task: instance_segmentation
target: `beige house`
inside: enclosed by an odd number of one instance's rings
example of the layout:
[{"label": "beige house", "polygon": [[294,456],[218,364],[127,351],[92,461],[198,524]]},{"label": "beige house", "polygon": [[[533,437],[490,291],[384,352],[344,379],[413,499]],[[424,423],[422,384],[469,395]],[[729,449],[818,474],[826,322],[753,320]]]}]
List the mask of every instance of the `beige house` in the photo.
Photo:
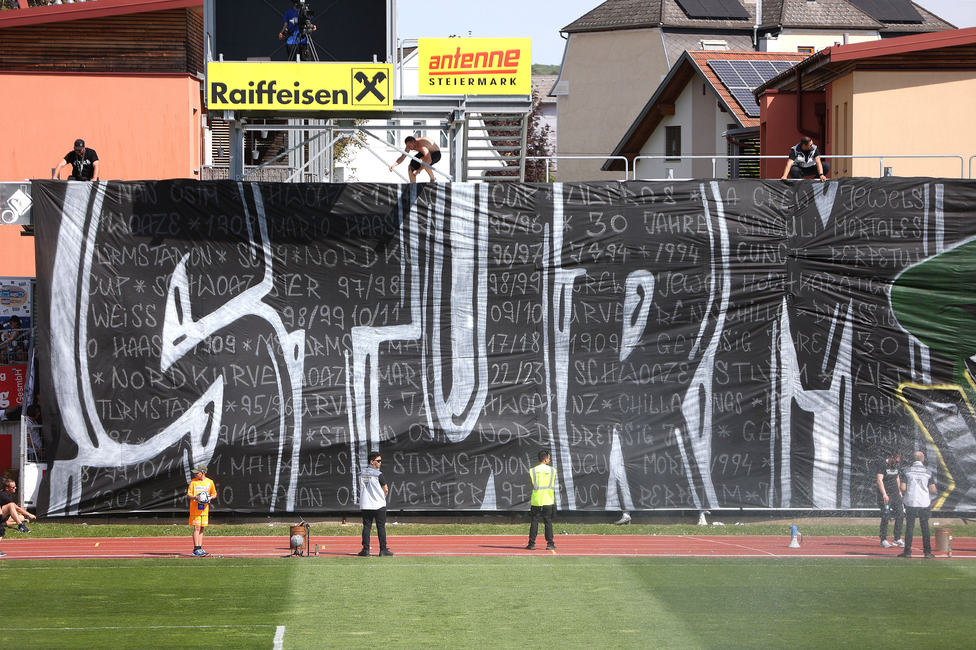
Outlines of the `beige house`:
[{"label": "beige house", "polygon": [[[748,158],[759,153],[759,106],[749,88],[729,88],[722,75],[729,70],[744,69],[766,78],[774,76],[777,70],[787,70],[807,56],[793,53],[688,51],[683,54],[612,152],[615,158],[605,164],[603,169],[620,172],[624,171],[623,157],[628,160],[632,179],[687,178],[728,178],[759,177],[758,160]],[[712,160],[698,156],[713,156]]]},{"label": "beige house", "polygon": [[[620,179],[620,173],[600,171],[608,155],[619,144],[670,70],[685,51],[755,51],[812,53],[835,43],[873,41],[895,35],[941,31],[954,27],[913,3],[890,0],[736,0],[693,4],[680,0],[608,0],[561,30],[567,38],[560,74],[549,93],[558,100],[559,181]],[[905,4],[912,6],[913,16],[894,13]],[[707,7],[713,15],[702,15],[695,7]],[[576,156],[590,156],[594,159],[572,159]]]},{"label": "beige house", "polygon": [[[894,176],[969,177],[969,158],[976,154],[976,131],[973,127],[976,102],[976,27],[830,48],[803,60],[794,71],[775,77],[757,90],[761,105],[762,152],[778,153],[795,144],[796,132],[791,130],[796,121],[797,74],[804,94],[822,93],[826,110],[825,151],[832,161],[832,177],[883,175],[886,168]],[[849,159],[837,156],[885,156],[883,161],[876,158]],[[933,158],[925,156],[958,156],[962,158]]]}]

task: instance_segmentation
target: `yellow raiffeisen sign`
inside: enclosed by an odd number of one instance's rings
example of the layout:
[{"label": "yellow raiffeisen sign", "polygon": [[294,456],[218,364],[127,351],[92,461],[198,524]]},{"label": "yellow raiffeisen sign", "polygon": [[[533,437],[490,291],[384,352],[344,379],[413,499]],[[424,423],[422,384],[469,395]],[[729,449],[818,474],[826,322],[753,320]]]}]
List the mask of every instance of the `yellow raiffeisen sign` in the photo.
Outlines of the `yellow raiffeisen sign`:
[{"label": "yellow raiffeisen sign", "polygon": [[443,95],[531,95],[531,38],[421,38],[419,42],[419,93]]},{"label": "yellow raiffeisen sign", "polygon": [[207,68],[207,103],[210,110],[343,111],[391,110],[393,106],[391,77],[393,67],[388,64],[291,62],[211,62]]}]

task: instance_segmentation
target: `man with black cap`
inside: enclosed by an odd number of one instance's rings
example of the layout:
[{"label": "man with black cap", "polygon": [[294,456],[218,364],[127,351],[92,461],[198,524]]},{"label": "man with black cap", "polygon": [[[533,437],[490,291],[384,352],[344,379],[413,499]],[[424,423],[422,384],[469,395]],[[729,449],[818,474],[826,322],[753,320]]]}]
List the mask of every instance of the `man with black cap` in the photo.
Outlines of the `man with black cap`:
[{"label": "man with black cap", "polygon": [[206,465],[199,464],[192,469],[193,478],[188,487],[187,496],[190,500],[189,525],[193,527],[193,539],[194,549],[192,555],[197,556],[205,556],[210,555],[201,547],[205,529],[208,525],[209,504],[217,495],[214,482],[205,476],[208,469]]},{"label": "man with black cap", "polygon": [[60,170],[64,167],[70,165],[72,170],[69,180],[88,181],[99,179],[99,159],[94,149],[86,148],[84,139],[76,139],[73,150],[64,156],[55,169],[54,177],[59,179]]}]

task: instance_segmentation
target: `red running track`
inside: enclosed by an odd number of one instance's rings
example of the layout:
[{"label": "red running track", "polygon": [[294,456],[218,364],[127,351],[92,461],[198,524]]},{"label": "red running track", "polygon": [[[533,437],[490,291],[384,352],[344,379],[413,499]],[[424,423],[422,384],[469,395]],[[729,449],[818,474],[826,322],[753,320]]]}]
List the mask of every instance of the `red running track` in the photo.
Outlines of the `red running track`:
[{"label": "red running track", "polygon": [[[388,544],[397,556],[414,557],[516,556],[623,557],[771,557],[893,558],[903,550],[896,547],[889,549],[879,548],[877,537],[804,537],[800,548],[789,548],[790,536],[737,536],[558,535],[555,540],[557,551],[545,551],[542,537],[537,551],[526,551],[527,536],[390,536]],[[31,559],[189,558],[193,546],[189,537],[31,539],[28,535],[12,539],[9,535],[0,545],[0,549],[8,554],[2,560]],[[279,537],[206,537],[205,547],[214,557],[282,557],[290,554],[288,538],[283,535]],[[312,530],[311,548],[319,547],[319,557],[353,556],[360,551],[360,538],[355,536],[334,537],[316,536]],[[976,538],[953,539],[953,558],[976,558]],[[916,537],[914,555],[921,558],[921,539]],[[946,559],[946,552],[935,552],[938,558]],[[379,549],[374,537],[374,556]]]}]

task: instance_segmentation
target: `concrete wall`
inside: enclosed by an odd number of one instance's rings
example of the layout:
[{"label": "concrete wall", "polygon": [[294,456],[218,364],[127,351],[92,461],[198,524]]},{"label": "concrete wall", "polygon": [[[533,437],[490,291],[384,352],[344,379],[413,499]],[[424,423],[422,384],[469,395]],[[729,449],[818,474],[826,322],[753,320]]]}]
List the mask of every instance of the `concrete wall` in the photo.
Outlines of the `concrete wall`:
[{"label": "concrete wall", "polygon": [[[82,138],[99,154],[101,179],[135,180],[140,179],[197,178],[202,161],[203,131],[201,124],[201,80],[183,74],[143,76],[128,75],[34,74],[2,73],[0,77],[7,117],[3,131],[4,144],[0,149],[0,180],[49,179],[53,167],[71,150],[75,138]],[[8,273],[0,261],[0,275]]]},{"label": "concrete wall", "polygon": [[[694,155],[706,155],[715,153],[716,131],[715,113],[717,113],[716,95],[700,76],[696,75],[695,80],[685,89],[691,96],[693,121],[691,143],[692,148],[688,153]],[[705,178],[712,177],[712,165],[710,160],[696,159],[692,161],[692,173],[694,178]]]},{"label": "concrete wall", "polygon": [[0,269],[0,276],[9,277],[27,277],[31,278],[36,277],[34,253],[34,238],[20,235],[23,231],[22,226],[1,225],[0,230]]},{"label": "concrete wall", "polygon": [[[607,155],[616,147],[669,70],[660,29],[645,29],[570,35],[559,80],[568,83],[568,93],[558,97],[558,151],[561,156],[578,154]],[[598,171],[604,160],[575,161],[563,159],[558,161],[558,181],[596,180],[618,180],[623,176],[619,173]]]},{"label": "concrete wall", "polygon": [[[649,179],[666,178],[670,168],[675,178],[713,178],[713,164],[711,159],[691,159],[686,157],[693,155],[710,156],[714,155],[723,156],[727,155],[727,143],[723,134],[735,120],[732,114],[719,110],[719,98],[701,75],[696,74],[681,93],[675,103],[675,116],[665,116],[642,148],[640,155],[659,156],[665,154],[666,140],[666,127],[681,125],[682,132],[682,159],[678,161],[656,160],[637,161],[636,178]],[[728,174],[728,159],[717,158],[714,167],[714,178],[726,178]]]},{"label": "concrete wall", "polygon": [[[666,137],[667,127],[681,126],[681,151],[683,156],[692,155],[695,137],[694,88],[700,89],[701,77],[697,76],[687,85],[675,101],[675,115],[664,116],[641,150],[640,155],[657,156],[665,155],[666,149]],[[661,159],[638,161],[636,171],[636,178],[645,179],[666,179],[670,173],[676,179],[685,179],[694,177],[693,161],[685,157],[674,160]],[[616,178],[621,178],[619,171]]]},{"label": "concrete wall", "polygon": [[[797,127],[796,94],[791,92],[778,92],[772,91],[763,95],[760,101],[760,153],[764,156],[783,156],[783,159],[762,159],[761,166],[761,178],[781,178],[790,149],[804,136]],[[826,103],[826,95],[822,92],[805,92],[803,96],[803,128],[813,132],[819,132],[820,127],[814,111],[816,103]],[[813,137],[814,141],[823,152],[831,151],[829,142],[824,142],[818,137]],[[828,117],[827,130],[828,137],[831,132]]]},{"label": "concrete wall", "polygon": [[[0,73],[0,83],[6,116],[0,153],[0,180],[50,179],[53,169],[79,138],[98,153],[100,160],[100,178],[128,180],[179,178],[198,178],[203,152],[203,129],[201,125],[201,81],[186,74],[144,76],[132,75],[36,74]],[[0,226],[0,276],[35,277],[34,238],[21,236],[21,227]],[[70,170],[62,169],[61,178],[67,178]]]},{"label": "concrete wall", "polygon": [[843,44],[846,32],[849,43],[859,43],[880,40],[880,33],[876,30],[866,31],[836,30],[832,31],[816,30],[786,29],[775,38],[760,38],[759,50],[767,52],[782,52],[797,53],[800,47],[806,47],[813,46],[817,52],[837,43]]},{"label": "concrete wall", "polygon": [[[829,144],[827,151],[836,156],[845,156],[854,155],[852,122],[851,117],[854,104],[853,87],[853,75],[846,75],[829,85]],[[870,172],[863,161],[857,163],[851,158],[837,157],[833,159],[831,178],[854,176],[855,164],[859,167],[857,175],[881,176],[877,161],[872,161]]]},{"label": "concrete wall", "polygon": [[[894,155],[898,154],[929,155],[952,154],[964,156],[967,166],[969,157],[976,154],[976,129],[974,123],[976,100],[976,71],[946,71],[890,72],[856,71],[853,75],[852,123],[853,153],[864,155]],[[887,158],[883,164],[891,167],[895,176],[924,176],[960,178],[960,165],[958,159],[903,159]],[[877,160],[853,162],[853,176],[877,176],[880,164]],[[837,104],[837,92],[835,88],[833,103]]]}]

